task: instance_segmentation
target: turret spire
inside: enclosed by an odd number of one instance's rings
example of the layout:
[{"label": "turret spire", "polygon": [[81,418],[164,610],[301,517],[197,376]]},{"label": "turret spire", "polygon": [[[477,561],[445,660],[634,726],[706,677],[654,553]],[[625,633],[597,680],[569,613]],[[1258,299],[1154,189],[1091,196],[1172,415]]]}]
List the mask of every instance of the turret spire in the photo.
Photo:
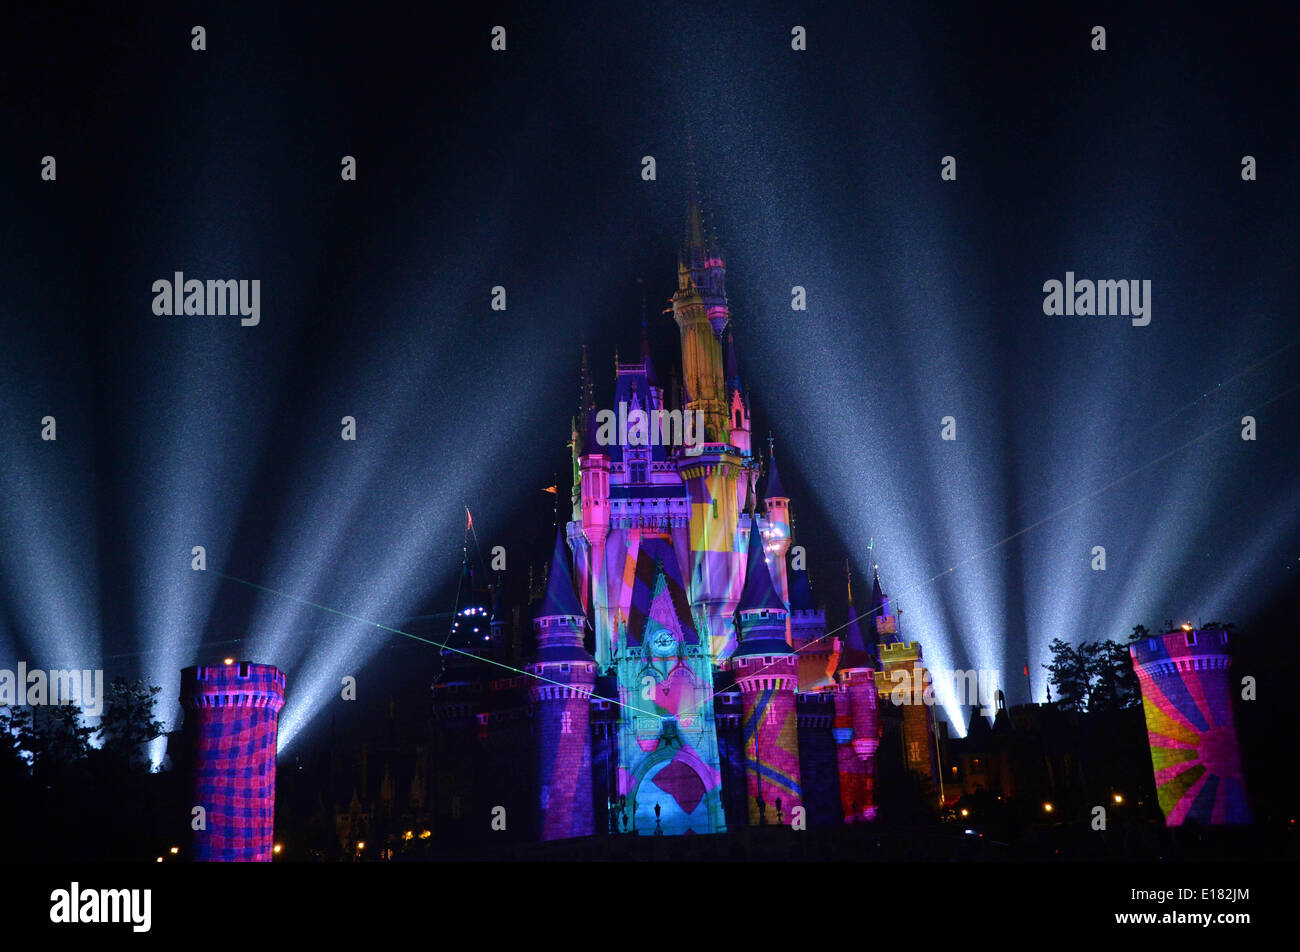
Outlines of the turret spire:
[{"label": "turret spire", "polygon": [[585,614],[577,596],[562,528],[557,528],[556,539],[545,595],[538,611],[538,617],[555,616],[581,616]]},{"label": "turret spire", "polygon": [[764,494],[764,499],[784,499],[788,497],[781,483],[774,455],[774,440],[769,433],[769,462],[767,483]]}]

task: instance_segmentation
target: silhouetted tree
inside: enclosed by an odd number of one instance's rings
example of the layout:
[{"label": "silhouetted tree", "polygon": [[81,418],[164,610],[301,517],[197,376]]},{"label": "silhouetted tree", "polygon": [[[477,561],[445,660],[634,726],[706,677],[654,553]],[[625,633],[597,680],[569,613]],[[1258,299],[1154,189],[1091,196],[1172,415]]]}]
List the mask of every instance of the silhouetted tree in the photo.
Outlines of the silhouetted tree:
[{"label": "silhouetted tree", "polygon": [[84,766],[90,750],[89,742],[96,729],[84,726],[80,708],[70,704],[35,708],[19,729],[19,742],[23,749],[32,755],[32,774],[45,785],[63,779]]},{"label": "silhouetted tree", "polygon": [[[1115,710],[1132,706],[1140,701],[1140,688],[1131,664],[1128,646],[1112,640],[1081,643],[1077,649],[1058,638],[1049,645],[1053,658],[1052,664],[1043,666],[1049,671],[1061,709],[1081,712]],[[1146,632],[1142,626],[1136,626],[1135,637],[1138,630]]]},{"label": "silhouetted tree", "polygon": [[161,688],[141,680],[130,683],[119,676],[109,685],[98,732],[102,742],[102,749],[111,768],[125,772],[147,772],[149,767],[148,751],[144,748],[152,740],[162,735],[164,726],[155,716],[155,703]]},{"label": "silhouetted tree", "polygon": [[1128,646],[1112,640],[1107,640],[1084,646],[1092,688],[1088,707],[1089,711],[1116,710],[1132,706],[1140,701],[1140,687],[1131,663]]},{"label": "silhouetted tree", "polygon": [[1051,682],[1055,689],[1057,706],[1065,710],[1086,710],[1089,699],[1090,683],[1087,659],[1081,649],[1077,649],[1058,637],[1049,644],[1053,663],[1042,666],[1049,672]]}]

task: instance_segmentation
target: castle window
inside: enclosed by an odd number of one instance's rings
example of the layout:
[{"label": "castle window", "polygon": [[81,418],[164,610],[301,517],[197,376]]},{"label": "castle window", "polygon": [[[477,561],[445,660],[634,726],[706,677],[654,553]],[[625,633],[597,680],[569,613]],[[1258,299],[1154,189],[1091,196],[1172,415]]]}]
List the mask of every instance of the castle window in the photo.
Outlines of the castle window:
[{"label": "castle window", "polygon": [[735,422],[734,424],[735,428],[741,428],[743,424],[742,423],[742,413],[738,408],[735,412]]},{"label": "castle window", "polygon": [[1151,638],[1149,641],[1149,650],[1153,652],[1158,651],[1157,639]]},{"label": "castle window", "polygon": [[718,516],[718,503],[716,498],[712,500],[712,515],[715,520]]},{"label": "castle window", "polygon": [[629,478],[632,483],[646,483],[646,462],[639,460],[630,461],[630,474]]},{"label": "castle window", "polygon": [[1186,645],[1190,647],[1196,645],[1196,631],[1188,631],[1186,634]]}]

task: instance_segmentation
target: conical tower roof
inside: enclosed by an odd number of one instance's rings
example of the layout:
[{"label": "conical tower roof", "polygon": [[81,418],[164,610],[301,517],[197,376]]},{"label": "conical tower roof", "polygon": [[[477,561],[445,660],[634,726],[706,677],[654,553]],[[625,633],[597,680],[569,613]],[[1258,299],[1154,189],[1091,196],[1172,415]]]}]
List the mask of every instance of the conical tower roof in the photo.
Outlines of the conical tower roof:
[{"label": "conical tower roof", "polygon": [[585,616],[584,612],[577,596],[562,529],[557,527],[556,540],[545,594],[535,617],[560,616]]}]

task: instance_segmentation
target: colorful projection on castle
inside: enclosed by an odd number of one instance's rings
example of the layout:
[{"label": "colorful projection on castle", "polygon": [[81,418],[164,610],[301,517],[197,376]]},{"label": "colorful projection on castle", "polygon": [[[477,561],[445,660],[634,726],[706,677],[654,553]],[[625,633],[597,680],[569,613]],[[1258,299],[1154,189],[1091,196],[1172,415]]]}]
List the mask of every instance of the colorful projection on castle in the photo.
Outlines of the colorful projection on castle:
[{"label": "colorful projection on castle", "polygon": [[1140,683],[1159,803],[1169,827],[1190,823],[1219,825],[1249,823],[1251,819],[1244,785],[1233,716],[1226,633],[1221,631],[1176,631],[1132,645],[1130,650]]}]

